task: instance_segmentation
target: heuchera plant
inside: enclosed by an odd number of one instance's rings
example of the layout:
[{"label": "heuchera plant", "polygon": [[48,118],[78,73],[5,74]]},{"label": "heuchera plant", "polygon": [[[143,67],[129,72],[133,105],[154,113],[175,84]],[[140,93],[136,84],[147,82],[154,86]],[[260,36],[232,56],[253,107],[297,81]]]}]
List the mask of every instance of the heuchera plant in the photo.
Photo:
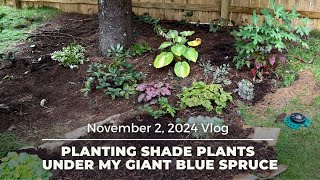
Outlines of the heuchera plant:
[{"label": "heuchera plant", "polygon": [[[192,31],[184,31],[179,33],[177,30],[169,30],[169,31],[165,36],[168,41],[164,42],[160,45],[159,49],[163,51],[158,55],[154,61],[154,67],[158,69],[158,68],[162,68],[169,65],[170,64],[175,60],[176,60],[174,71],[177,76],[183,78],[187,77],[190,73],[190,66],[186,60],[193,62],[196,62],[198,58],[198,53],[194,47],[195,47],[201,44],[201,40],[197,39],[193,41],[188,42],[188,41],[187,37],[192,35],[196,32]],[[185,44],[187,43],[188,45]]]},{"label": "heuchera plant", "polygon": [[158,99],[161,97],[169,96],[172,94],[171,91],[173,88],[168,83],[156,82],[150,82],[152,83],[147,83],[141,84],[137,86],[136,91],[141,92],[143,93],[138,97],[138,102],[147,102],[151,101],[151,105],[152,104],[156,103],[157,99]]},{"label": "heuchera plant", "polygon": [[[264,17],[263,19],[254,12],[252,18],[252,24],[240,27],[239,31],[232,32],[236,39],[236,48],[238,55],[234,58],[237,68],[239,69],[246,65],[249,67],[253,65],[252,74],[255,75],[259,72],[263,71],[267,74],[270,69],[277,67],[277,61],[285,63],[286,59],[285,55],[286,47],[286,42],[294,42],[308,48],[308,45],[300,37],[308,35],[310,31],[307,26],[309,19],[305,18],[299,18],[300,15],[293,6],[292,12],[285,11],[283,6],[277,5],[274,0],[270,0],[270,9],[263,9],[262,13]],[[297,25],[292,25],[294,20]]]}]

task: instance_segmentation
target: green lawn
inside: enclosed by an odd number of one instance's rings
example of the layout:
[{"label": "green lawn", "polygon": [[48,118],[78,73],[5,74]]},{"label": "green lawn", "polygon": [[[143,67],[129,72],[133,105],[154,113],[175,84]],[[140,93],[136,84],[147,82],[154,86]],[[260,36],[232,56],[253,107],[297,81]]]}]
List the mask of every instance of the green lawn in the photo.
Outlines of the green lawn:
[{"label": "green lawn", "polygon": [[[41,8],[37,9],[31,8],[19,10],[17,9],[5,6],[0,6],[0,31],[2,28],[2,32],[0,32],[0,54],[13,47],[14,47],[14,43],[25,38],[26,38],[28,32],[33,30],[43,22],[57,15],[59,12],[58,10],[50,8]],[[25,145],[25,143],[21,142],[20,138],[14,134],[10,133],[0,133],[0,159],[5,156],[9,152],[17,149]]]},{"label": "green lawn", "polygon": [[[319,162],[320,153],[320,96],[316,97],[312,102],[306,103],[301,103],[297,94],[297,98],[290,99],[288,105],[280,109],[276,109],[272,108],[272,104],[266,109],[259,109],[243,106],[240,107],[245,123],[252,126],[267,127],[275,127],[282,128],[276,149],[278,153],[278,159],[281,164],[288,165],[288,170],[275,179],[318,179],[320,176],[320,172],[318,169],[320,166],[320,160]],[[310,69],[316,77],[317,81],[320,81],[320,31],[313,31],[308,42],[310,49],[305,49],[298,46],[291,46],[288,51],[289,57],[289,62],[278,71],[279,75],[283,77],[286,76],[290,76],[302,70]],[[306,129],[296,130],[289,129],[283,122],[274,122],[279,114],[284,113],[289,114],[294,112],[299,112],[304,114],[311,118],[312,122],[312,126]],[[286,86],[290,85],[295,78],[289,77],[284,78]],[[302,59],[307,63],[302,63],[297,59]],[[305,89],[309,87],[301,87]]]},{"label": "green lawn", "polygon": [[13,44],[18,41],[23,39],[27,36],[26,32],[27,33],[33,30],[43,22],[57,15],[59,12],[58,10],[51,8],[40,8],[34,9],[36,8],[17,9],[5,6],[0,6],[0,24],[2,31],[0,34],[0,53],[3,52],[9,48],[13,47]]}]

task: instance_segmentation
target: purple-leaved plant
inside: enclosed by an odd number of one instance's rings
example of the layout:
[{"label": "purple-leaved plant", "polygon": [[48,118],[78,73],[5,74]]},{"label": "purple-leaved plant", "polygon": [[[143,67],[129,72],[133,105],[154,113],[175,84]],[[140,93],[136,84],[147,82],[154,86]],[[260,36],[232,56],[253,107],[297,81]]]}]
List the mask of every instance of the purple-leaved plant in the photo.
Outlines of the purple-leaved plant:
[{"label": "purple-leaved plant", "polygon": [[138,92],[142,92],[142,93],[138,98],[138,102],[149,102],[149,100],[151,104],[153,104],[157,102],[158,98],[162,97],[169,96],[172,94],[171,91],[173,88],[169,85],[171,84],[160,82],[152,82],[150,83],[145,83],[138,85],[136,89]]}]

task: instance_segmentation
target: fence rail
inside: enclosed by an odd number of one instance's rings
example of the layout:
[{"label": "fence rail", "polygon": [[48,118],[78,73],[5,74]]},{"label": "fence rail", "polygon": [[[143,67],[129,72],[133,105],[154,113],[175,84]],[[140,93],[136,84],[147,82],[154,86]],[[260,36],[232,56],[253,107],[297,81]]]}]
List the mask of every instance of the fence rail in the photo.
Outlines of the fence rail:
[{"label": "fence rail", "polygon": [[[269,0],[133,0],[133,11],[137,14],[149,13],[153,17],[169,20],[181,20],[186,11],[193,11],[194,15],[189,20],[191,21],[207,23],[214,19],[224,18],[227,17],[234,20],[239,23],[250,21],[250,15],[256,9],[258,13],[263,8],[269,7]],[[0,0],[0,3],[17,7],[38,7],[47,6],[57,8],[64,12],[76,12],[85,14],[89,14],[98,12],[98,0]],[[305,17],[309,17],[311,20],[310,28],[315,29],[320,29],[320,0],[276,0],[276,2],[284,6],[286,10],[291,10],[294,5],[300,14]]]}]

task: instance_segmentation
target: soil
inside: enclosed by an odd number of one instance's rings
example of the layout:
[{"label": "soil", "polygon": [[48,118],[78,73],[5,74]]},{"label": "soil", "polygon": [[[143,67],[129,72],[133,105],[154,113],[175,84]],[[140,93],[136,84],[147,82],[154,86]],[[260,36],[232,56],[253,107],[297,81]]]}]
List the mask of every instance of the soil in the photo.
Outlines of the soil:
[{"label": "soil", "polygon": [[[103,62],[108,64],[112,60],[99,56],[98,45],[98,15],[63,14],[59,17],[46,23],[32,33],[28,39],[18,45],[19,51],[16,55],[16,60],[0,71],[0,104],[10,107],[6,109],[0,108],[0,133],[8,130],[13,132],[31,144],[40,144],[42,138],[59,138],[67,132],[94,122],[100,121],[112,115],[135,109],[142,105],[137,103],[137,96],[132,96],[129,100],[123,99],[112,100],[97,91],[92,93],[86,99],[80,91],[84,86],[86,78],[86,71],[90,63],[80,66],[79,69],[72,70],[62,67],[56,62],[51,59],[50,54],[75,41],[86,48],[86,55],[90,62]],[[176,22],[164,21],[160,24],[167,29],[175,29],[179,31],[192,30],[196,32],[190,39],[201,38],[203,43],[197,49],[202,60],[209,61],[216,66],[229,63],[232,67],[229,77],[233,84],[223,87],[227,91],[233,93],[234,101],[240,100],[237,94],[233,92],[241,79],[251,79],[249,70],[237,71],[232,61],[235,54],[234,39],[228,31],[209,33],[207,25],[180,25]],[[191,75],[187,78],[179,80],[172,76],[172,66],[158,70],[152,67],[153,60],[159,52],[157,49],[164,39],[155,34],[151,25],[140,22],[134,23],[135,42],[147,42],[154,50],[150,53],[127,60],[138,70],[144,74],[143,82],[161,81],[170,83],[175,87],[174,94],[181,92],[181,87],[190,86],[192,82],[201,80],[207,82],[211,81],[203,75],[203,70],[195,63],[191,65]],[[78,172],[74,171],[68,172],[59,171],[55,173],[55,178],[60,179],[90,178],[94,177],[127,178],[144,179],[145,177],[161,179],[169,178],[188,179],[190,174],[176,171],[163,173],[150,171],[132,172],[123,170],[112,172]],[[247,137],[248,133],[241,129],[242,124],[235,104],[229,103],[221,117],[233,128],[231,136],[236,138]],[[209,146],[255,145],[258,154],[253,158],[264,159],[272,159],[275,155],[274,150],[261,143],[217,142],[209,142]],[[254,101],[245,103],[254,104],[262,100],[265,95],[271,91],[271,84],[268,79],[262,83],[256,84]],[[238,170],[223,174],[215,171],[213,172],[194,172],[194,177],[207,179],[214,177],[225,179],[229,179],[235,174],[239,174]],[[215,112],[209,113],[200,108],[181,110],[176,116],[186,118],[197,115],[216,116]],[[129,145],[142,146],[144,143],[124,142],[111,142],[106,145]],[[155,120],[149,117],[143,117],[143,124],[154,124]],[[158,142],[154,145],[165,146],[179,145],[178,141],[170,144]],[[79,143],[74,145],[79,147],[104,144],[91,144],[85,141],[85,144]],[[45,98],[47,107],[41,107],[40,103]],[[171,96],[169,102],[177,102],[177,97]],[[167,123],[173,120],[166,118],[158,122]],[[13,77],[9,79],[1,79],[7,76]],[[157,138],[153,134],[150,138]],[[183,142],[184,146],[189,142]],[[195,146],[200,144],[190,144]]]},{"label": "soil", "polygon": [[264,99],[265,100],[258,103],[253,107],[256,109],[265,109],[265,108],[270,106],[271,104],[274,109],[281,109],[285,107],[293,98],[297,98],[304,104],[312,103],[315,97],[319,96],[320,94],[320,89],[316,79],[313,74],[310,70],[309,70],[301,72],[298,76],[299,78],[289,87],[276,89],[274,93],[266,95]]}]

